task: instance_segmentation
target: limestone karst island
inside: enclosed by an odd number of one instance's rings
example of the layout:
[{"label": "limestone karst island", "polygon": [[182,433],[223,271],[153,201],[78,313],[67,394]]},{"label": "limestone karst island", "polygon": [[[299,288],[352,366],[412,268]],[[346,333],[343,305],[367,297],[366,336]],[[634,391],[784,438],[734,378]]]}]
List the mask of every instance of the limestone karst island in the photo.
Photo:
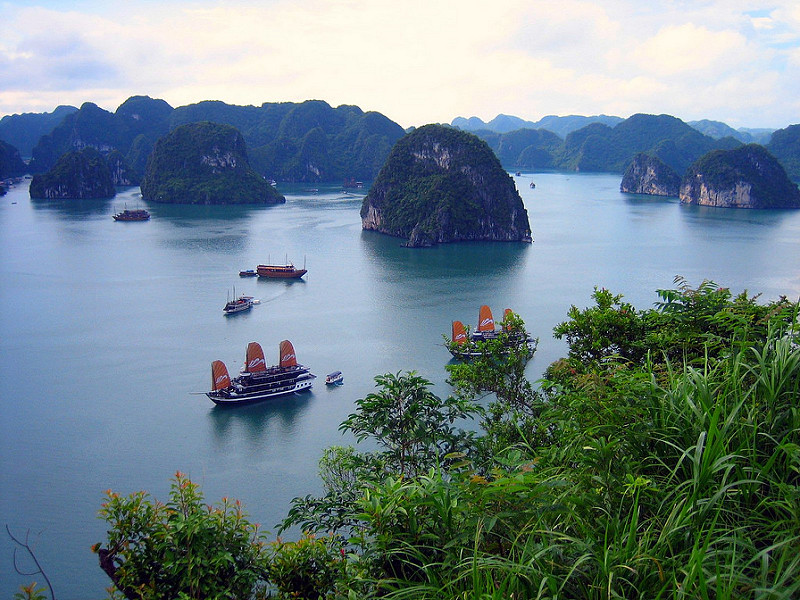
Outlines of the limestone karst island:
[{"label": "limestone karst island", "polygon": [[439,125],[426,125],[407,135],[396,144],[363,202],[361,212],[363,230],[373,230],[406,239],[409,247],[423,247],[446,242],[474,240],[531,242],[531,230],[525,208],[513,181],[487,144],[472,134]]}]

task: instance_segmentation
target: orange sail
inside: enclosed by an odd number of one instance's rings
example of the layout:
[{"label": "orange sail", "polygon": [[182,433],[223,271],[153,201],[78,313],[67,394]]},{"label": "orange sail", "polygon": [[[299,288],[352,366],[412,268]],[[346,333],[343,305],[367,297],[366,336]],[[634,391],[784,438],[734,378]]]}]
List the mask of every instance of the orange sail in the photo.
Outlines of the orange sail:
[{"label": "orange sail", "polygon": [[261,372],[266,371],[266,363],[262,347],[256,342],[250,342],[247,347],[246,356],[246,365],[245,370],[251,373]]},{"label": "orange sail", "polygon": [[296,366],[297,364],[294,348],[289,340],[283,340],[280,344],[280,367],[287,367]]},{"label": "orange sail", "polygon": [[481,305],[479,313],[479,317],[477,331],[480,332],[494,332],[495,328],[494,320],[490,308],[486,305]]},{"label": "orange sail", "polygon": [[[510,316],[514,314],[512,310],[510,308],[506,308],[504,311],[504,316],[502,321],[507,322]],[[508,327],[510,326],[506,325],[506,329],[510,328]]]},{"label": "orange sail", "polygon": [[465,327],[462,322],[458,321],[452,321],[452,339],[453,343],[459,344],[463,344],[467,342],[467,337]]},{"label": "orange sail", "polygon": [[231,385],[229,374],[225,364],[222,361],[216,360],[212,362],[212,390],[214,391],[227,388]]}]

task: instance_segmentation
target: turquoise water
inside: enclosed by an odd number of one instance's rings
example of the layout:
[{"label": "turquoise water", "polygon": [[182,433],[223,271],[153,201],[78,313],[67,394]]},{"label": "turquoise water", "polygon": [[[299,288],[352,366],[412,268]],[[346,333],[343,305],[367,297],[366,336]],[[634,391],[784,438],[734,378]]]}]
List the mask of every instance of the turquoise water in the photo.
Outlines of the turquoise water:
[{"label": "turquoise water", "polygon": [[[515,177],[528,210],[535,244],[457,244],[422,250],[402,248],[398,239],[360,230],[360,196],[321,186],[318,195],[283,186],[287,204],[270,207],[147,206],[154,217],[147,223],[115,223],[110,216],[124,207],[144,206],[131,188],[110,201],[32,202],[21,185],[0,200],[0,521],[21,536],[29,528],[40,559],[62,600],[103,597],[108,581],[88,548],[106,533],[96,514],[106,488],[125,493],[143,489],[164,500],[173,474],[179,469],[200,483],[210,503],[226,495],[243,500],[253,519],[269,530],[285,515],[292,497],[319,491],[315,468],[323,447],[349,442],[337,430],[357,399],[372,391],[374,375],[413,368],[434,382],[438,394],[447,394],[444,367],[450,358],[441,341],[454,318],[475,325],[479,304],[490,304],[498,317],[507,306],[516,310],[541,342],[528,374],[536,378],[565,348],[550,335],[572,304],[587,306],[594,285],[608,287],[644,309],[656,301],[655,289],[671,287],[676,274],[696,284],[706,277],[737,291],[763,292],[765,298],[800,297],[800,211],[743,211],[681,206],[678,201],[620,194],[618,175],[550,173]],[[202,393],[210,386],[210,361],[221,358],[233,373],[240,368],[248,341],[260,341],[269,359],[276,359],[279,341],[291,339],[299,359],[319,376],[342,369],[345,385],[328,390],[319,380],[312,392],[280,401],[226,410],[215,407]],[[238,278],[238,270],[287,257],[310,271],[303,281],[290,282]],[[0,597],[7,598],[34,578],[14,574],[11,541],[0,530]],[[250,312],[225,317],[221,310],[233,288],[262,300]]]}]

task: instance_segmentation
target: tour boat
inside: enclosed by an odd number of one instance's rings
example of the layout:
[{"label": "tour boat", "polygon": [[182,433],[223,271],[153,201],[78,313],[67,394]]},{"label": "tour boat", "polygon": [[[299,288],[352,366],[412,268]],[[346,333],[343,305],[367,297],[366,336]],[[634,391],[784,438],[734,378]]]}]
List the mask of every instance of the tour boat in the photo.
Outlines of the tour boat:
[{"label": "tour boat", "polygon": [[335,371],[326,375],[325,384],[328,385],[343,385],[343,375],[341,371]]},{"label": "tour boat", "polygon": [[297,279],[303,277],[307,272],[304,264],[304,268],[298,269],[290,262],[286,261],[284,265],[262,264],[257,266],[257,275],[260,277],[269,278],[292,279]]},{"label": "tour boat", "polygon": [[116,221],[145,221],[150,219],[150,214],[147,210],[141,209],[130,210],[126,208],[121,212],[113,215],[113,219]]},{"label": "tour boat", "polygon": [[243,295],[236,297],[235,287],[234,286],[233,299],[229,299],[223,309],[223,312],[227,315],[233,314],[249,310],[255,302],[252,296]]},{"label": "tour boat", "polygon": [[247,270],[242,270],[239,272],[239,276],[242,277],[254,277],[259,275],[256,271],[257,270],[249,269]]},{"label": "tour boat", "polygon": [[[468,335],[466,328],[461,321],[452,321],[451,344],[447,345],[449,350],[454,357],[463,360],[482,356],[485,352],[477,343],[498,338],[501,330],[495,328],[495,323],[490,308],[486,305],[482,305],[479,310],[479,318],[476,330]],[[510,350],[516,346],[524,346],[530,358],[536,350],[537,340],[528,336],[526,332],[524,341],[518,337],[509,336],[506,342],[506,351]],[[511,309],[505,309],[504,318],[512,313]]]},{"label": "tour boat", "polygon": [[262,347],[256,342],[250,342],[247,347],[245,364],[238,376],[231,378],[224,363],[218,360],[212,362],[212,391],[205,393],[216,405],[239,405],[262,401],[310,389],[316,376],[306,367],[297,363],[295,352],[290,340],[283,340],[279,346],[279,365],[267,367]]}]

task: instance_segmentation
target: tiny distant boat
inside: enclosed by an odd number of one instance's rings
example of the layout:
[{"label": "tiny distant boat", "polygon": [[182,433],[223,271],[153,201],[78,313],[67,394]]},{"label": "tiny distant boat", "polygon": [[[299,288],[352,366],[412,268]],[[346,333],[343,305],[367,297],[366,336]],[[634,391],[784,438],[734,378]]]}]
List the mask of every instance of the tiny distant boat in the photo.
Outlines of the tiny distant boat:
[{"label": "tiny distant boat", "polygon": [[227,315],[234,314],[248,310],[253,307],[254,301],[253,296],[248,296],[242,295],[236,298],[235,289],[234,287],[234,298],[227,301],[222,311]]},{"label": "tiny distant boat", "polygon": [[242,270],[239,272],[239,276],[242,277],[255,277],[259,274],[255,271],[257,270],[249,269],[247,270]]},{"label": "tiny distant boat", "polygon": [[530,183],[530,188],[532,189],[536,187],[535,183],[533,182]]},{"label": "tiny distant boat", "polygon": [[122,212],[113,215],[113,219],[116,221],[145,221],[150,219],[150,214],[147,210],[141,209],[130,210],[125,208]]},{"label": "tiny distant boat", "polygon": [[316,376],[306,367],[297,363],[295,351],[290,341],[284,339],[279,346],[279,365],[267,367],[262,347],[256,342],[250,342],[247,347],[245,364],[237,377],[231,378],[224,363],[218,360],[212,361],[212,390],[205,395],[216,404],[233,406],[252,403],[287,395],[310,389]]},{"label": "tiny distant boat", "polygon": [[521,176],[521,172],[519,171],[518,171],[514,174],[518,177]]},{"label": "tiny distant boat", "polygon": [[[465,325],[460,321],[452,321],[451,343],[447,346],[453,357],[464,360],[484,355],[484,350],[479,343],[497,339],[503,331],[495,328],[495,324],[491,310],[487,305],[482,305],[479,310],[478,326],[474,332],[468,334]],[[529,359],[534,354],[538,341],[524,333],[524,339],[519,335],[507,335],[505,342],[506,346],[505,351],[509,352],[513,347],[522,347],[526,350]],[[504,317],[514,313],[507,308],[504,312]]]},{"label": "tiny distant boat", "polygon": [[257,265],[257,276],[267,278],[292,279],[297,279],[303,277],[307,272],[306,268],[298,269],[292,263],[287,261],[284,265],[268,264]]},{"label": "tiny distant boat", "polygon": [[325,385],[343,385],[343,375],[341,371],[335,371],[328,374],[325,379]]}]

